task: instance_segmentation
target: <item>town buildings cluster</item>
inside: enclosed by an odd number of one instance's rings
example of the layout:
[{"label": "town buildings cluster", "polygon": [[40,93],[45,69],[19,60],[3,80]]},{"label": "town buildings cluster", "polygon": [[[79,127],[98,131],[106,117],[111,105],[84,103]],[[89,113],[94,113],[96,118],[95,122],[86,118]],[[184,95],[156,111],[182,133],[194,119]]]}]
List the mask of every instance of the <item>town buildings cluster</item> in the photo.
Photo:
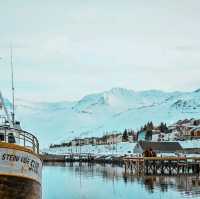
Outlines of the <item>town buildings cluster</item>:
[{"label": "town buildings cluster", "polygon": [[190,119],[180,120],[179,121],[172,125],[171,125],[168,127],[171,132],[175,132],[176,134],[175,133],[176,140],[194,139],[199,139],[200,137],[200,119],[193,119],[194,118]]},{"label": "town buildings cluster", "polygon": [[96,137],[76,138],[68,142],[64,142],[60,144],[58,144],[50,145],[50,148],[59,147],[66,147],[75,146],[92,145],[108,145],[115,144],[123,142],[133,142],[137,141],[137,132],[135,132],[131,129],[125,129],[123,133],[116,132],[106,133],[104,136],[100,137]]},{"label": "town buildings cluster", "polygon": [[120,143],[125,142],[129,142],[146,141],[154,141],[158,142],[167,141],[180,141],[188,139],[200,139],[200,118],[199,120],[195,119],[186,119],[184,120],[180,120],[173,124],[169,126],[168,126],[164,123],[159,123],[161,124],[156,126],[152,123],[154,122],[149,122],[146,124],[138,131],[137,132],[131,129],[125,129],[124,132],[115,132],[105,133],[105,135],[101,137],[92,137],[80,138],[76,138],[70,141],[61,143],[62,144],[54,144],[50,145],[50,148],[65,147],[77,146],[90,145],[111,145]]}]

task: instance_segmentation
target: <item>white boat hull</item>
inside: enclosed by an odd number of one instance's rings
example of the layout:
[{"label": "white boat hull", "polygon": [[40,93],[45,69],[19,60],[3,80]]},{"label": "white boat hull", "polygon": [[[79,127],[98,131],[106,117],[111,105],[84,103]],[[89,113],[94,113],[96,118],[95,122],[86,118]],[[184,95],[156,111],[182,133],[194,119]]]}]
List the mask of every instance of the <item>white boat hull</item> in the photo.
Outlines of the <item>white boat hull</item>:
[{"label": "white boat hull", "polygon": [[[35,154],[30,150],[24,147],[19,146],[14,144],[0,143],[0,198],[10,199],[12,198],[16,198],[17,195],[21,195],[20,199],[41,199],[41,195],[42,167],[42,162],[39,156]],[[26,193],[25,195],[26,190],[30,190]],[[11,194],[16,194],[15,197]]]}]

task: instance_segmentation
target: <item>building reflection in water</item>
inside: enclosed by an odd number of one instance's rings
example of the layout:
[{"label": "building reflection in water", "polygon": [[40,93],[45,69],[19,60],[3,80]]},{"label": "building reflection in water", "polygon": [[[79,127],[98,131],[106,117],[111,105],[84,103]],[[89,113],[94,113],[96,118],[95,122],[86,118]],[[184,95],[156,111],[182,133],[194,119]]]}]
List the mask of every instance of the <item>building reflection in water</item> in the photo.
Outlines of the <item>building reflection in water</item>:
[{"label": "building reflection in water", "polygon": [[[122,181],[125,183],[136,183],[142,185],[140,186],[144,186],[147,191],[153,194],[155,190],[158,189],[162,192],[166,192],[170,190],[174,190],[181,193],[184,196],[196,196],[194,197],[200,196],[200,176],[189,175],[171,176],[149,176],[133,174],[124,172],[124,168],[122,166],[118,166],[109,164],[102,164],[80,163],[63,163],[61,164],[55,164],[51,166],[53,166],[60,165],[58,166],[68,167],[68,169],[73,170],[73,171],[77,177],[81,178],[82,175],[85,178],[89,177],[87,178],[98,176],[100,176],[103,180],[108,181],[113,181],[113,183],[116,181]],[[50,165],[49,163],[48,166]]]}]

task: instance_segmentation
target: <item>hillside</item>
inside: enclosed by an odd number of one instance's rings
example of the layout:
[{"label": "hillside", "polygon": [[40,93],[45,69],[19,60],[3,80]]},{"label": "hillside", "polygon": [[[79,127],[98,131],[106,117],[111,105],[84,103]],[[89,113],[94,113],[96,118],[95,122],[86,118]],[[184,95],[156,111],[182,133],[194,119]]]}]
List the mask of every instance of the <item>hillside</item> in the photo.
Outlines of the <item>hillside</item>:
[{"label": "hillside", "polygon": [[[17,102],[17,118],[21,121],[22,125],[25,129],[30,130],[39,137],[42,147],[46,146],[51,143],[55,143],[60,141],[77,137],[100,136],[107,131],[121,131],[127,128],[137,129],[142,125],[150,120],[156,123],[163,121],[168,123],[172,123],[180,119],[189,118],[200,118],[200,89],[193,92],[165,92],[156,90],[142,91],[138,92],[121,88],[114,88],[110,90],[100,93],[88,95],[78,101],[72,102],[38,103],[30,102],[18,99]],[[8,106],[11,103],[7,102]]]}]

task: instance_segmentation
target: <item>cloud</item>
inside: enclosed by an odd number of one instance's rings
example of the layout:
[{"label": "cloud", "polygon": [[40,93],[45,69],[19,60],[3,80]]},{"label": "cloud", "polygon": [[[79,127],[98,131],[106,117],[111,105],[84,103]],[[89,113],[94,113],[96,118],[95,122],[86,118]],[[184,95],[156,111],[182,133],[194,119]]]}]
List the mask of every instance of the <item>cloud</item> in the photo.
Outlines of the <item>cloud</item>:
[{"label": "cloud", "polygon": [[[200,61],[198,54],[200,45],[199,40],[200,29],[199,24],[200,14],[198,8],[199,2],[195,0],[185,1],[173,0],[175,1],[136,1],[132,0],[118,1],[79,1],[81,0],[70,1],[66,0],[57,2],[44,0],[26,1],[14,2],[9,0],[0,2],[0,9],[1,15],[0,22],[1,26],[0,33],[0,57],[4,57],[0,62],[0,74],[5,74],[1,78],[0,86],[6,91],[9,87],[10,76],[9,73],[9,47],[11,40],[14,47],[14,59],[16,82],[16,86],[18,86],[18,94],[26,98],[36,98],[40,100],[70,99],[79,98],[86,93],[103,90],[118,86],[136,89],[136,90],[153,88],[158,89],[194,89],[199,87],[200,80],[196,74],[200,73],[199,65]],[[185,85],[181,81],[186,82]]]},{"label": "cloud", "polygon": [[184,52],[189,53],[187,52],[195,53],[195,52],[199,53],[200,49],[200,45],[192,44],[194,45],[187,45],[177,46],[176,49],[177,51]]}]

